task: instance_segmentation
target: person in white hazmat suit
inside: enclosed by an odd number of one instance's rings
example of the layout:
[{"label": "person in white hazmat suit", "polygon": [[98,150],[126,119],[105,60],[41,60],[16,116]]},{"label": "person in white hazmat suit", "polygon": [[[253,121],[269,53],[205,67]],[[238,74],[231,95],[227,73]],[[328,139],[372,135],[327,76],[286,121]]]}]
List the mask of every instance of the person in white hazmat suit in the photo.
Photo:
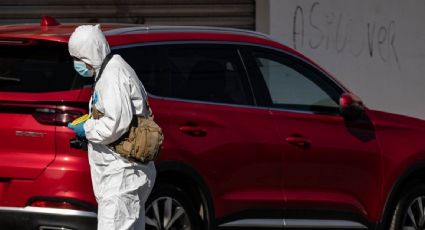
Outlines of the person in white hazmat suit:
[{"label": "person in white hazmat suit", "polygon": [[[128,131],[133,115],[148,116],[149,110],[145,102],[147,95],[145,89],[132,68],[118,55],[113,55],[96,84],[90,102],[90,109],[94,106],[105,115],[97,120],[91,118],[82,124],[68,126],[80,137],[86,137],[89,143],[88,148],[88,154],[94,193],[98,203],[98,230],[141,230],[145,229],[145,210],[144,205],[152,189],[156,176],[156,171],[153,161],[146,164],[133,162],[122,157],[106,145],[115,141]],[[81,76],[99,78],[98,73],[105,58],[110,52],[109,45],[99,26],[85,25],[76,28],[69,40],[69,53],[74,59],[74,68]]]}]

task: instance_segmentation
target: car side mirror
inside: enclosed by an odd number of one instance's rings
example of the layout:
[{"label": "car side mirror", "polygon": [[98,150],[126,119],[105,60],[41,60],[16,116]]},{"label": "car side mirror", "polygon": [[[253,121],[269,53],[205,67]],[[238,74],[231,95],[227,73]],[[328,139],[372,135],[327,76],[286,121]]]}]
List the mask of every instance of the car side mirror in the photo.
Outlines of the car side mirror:
[{"label": "car side mirror", "polygon": [[360,118],[364,115],[365,111],[365,107],[363,103],[360,98],[353,94],[349,93],[343,93],[340,98],[339,103],[340,111],[342,116],[348,120],[352,121]]}]

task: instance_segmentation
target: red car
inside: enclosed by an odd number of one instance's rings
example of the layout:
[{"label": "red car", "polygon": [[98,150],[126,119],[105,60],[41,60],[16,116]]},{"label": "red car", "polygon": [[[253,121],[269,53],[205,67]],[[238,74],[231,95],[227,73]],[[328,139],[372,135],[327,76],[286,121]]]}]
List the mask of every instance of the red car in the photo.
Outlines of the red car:
[{"label": "red car", "polygon": [[[250,31],[203,27],[143,27],[135,25],[103,24],[103,29],[114,53],[119,54],[134,68],[150,94],[150,102],[157,122],[162,126],[165,136],[164,148],[157,163],[158,177],[147,205],[147,229],[204,229],[250,227],[258,228],[385,229],[397,230],[425,229],[425,122],[414,118],[376,111],[365,107],[362,102],[315,63],[294,50],[271,39],[265,35]],[[0,229],[96,229],[96,203],[92,190],[87,153],[69,141],[75,137],[66,124],[87,111],[92,82],[79,76],[73,69],[67,46],[69,36],[77,25],[61,24],[46,16],[39,25],[13,25],[0,27]]]}]

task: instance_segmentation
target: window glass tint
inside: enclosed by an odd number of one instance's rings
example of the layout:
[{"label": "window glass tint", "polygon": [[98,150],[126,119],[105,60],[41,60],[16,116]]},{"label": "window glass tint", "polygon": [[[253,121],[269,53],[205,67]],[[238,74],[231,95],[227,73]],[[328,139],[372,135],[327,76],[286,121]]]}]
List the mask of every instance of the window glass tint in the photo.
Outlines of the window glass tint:
[{"label": "window glass tint", "polygon": [[137,47],[120,48],[122,49],[114,50],[113,52],[121,55],[126,62],[133,68],[142,82],[146,90],[150,93],[154,95],[161,96],[170,96],[169,88],[170,84],[169,74],[166,73],[164,67],[160,61],[159,56],[159,50],[157,46],[135,46]]},{"label": "window glass tint", "polygon": [[299,109],[315,111],[325,110],[334,111],[338,110],[338,105],[335,99],[337,92],[320,76],[311,70],[296,62],[290,60],[283,56],[267,53],[255,52],[254,54],[255,60],[267,86],[272,102],[272,106],[293,109]]},{"label": "window glass tint", "polygon": [[82,87],[86,82],[74,71],[72,59],[68,52],[67,45],[59,43],[38,41],[34,44],[28,45],[0,45],[0,91],[19,92],[45,92],[69,90],[73,88]]},{"label": "window glass tint", "polygon": [[184,99],[197,100],[222,103],[239,104],[243,105],[252,104],[252,97],[250,93],[246,76],[244,73],[240,58],[236,49],[229,46],[217,45],[172,45],[165,47],[167,54],[167,65],[170,73],[171,81],[171,92],[173,97]]}]

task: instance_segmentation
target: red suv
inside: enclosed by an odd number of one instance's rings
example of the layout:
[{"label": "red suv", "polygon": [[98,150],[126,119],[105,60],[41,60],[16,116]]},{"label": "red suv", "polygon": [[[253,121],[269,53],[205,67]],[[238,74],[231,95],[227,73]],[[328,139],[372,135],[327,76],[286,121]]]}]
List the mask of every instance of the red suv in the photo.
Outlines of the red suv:
[{"label": "red suv", "polygon": [[[371,110],[320,67],[296,51],[261,34],[250,31],[202,27],[142,27],[134,25],[104,24],[103,29],[114,53],[119,54],[134,68],[150,95],[150,102],[157,122],[162,126],[165,136],[164,148],[157,163],[158,177],[146,207],[147,229],[203,229],[245,227],[266,228],[377,229],[425,229],[425,122],[418,119]],[[94,229],[96,225],[96,204],[92,191],[87,153],[69,141],[75,137],[66,124],[87,111],[92,82],[77,75],[73,69],[67,46],[69,36],[77,25],[61,25],[47,16],[40,25],[13,25],[0,28],[0,229]]]}]

